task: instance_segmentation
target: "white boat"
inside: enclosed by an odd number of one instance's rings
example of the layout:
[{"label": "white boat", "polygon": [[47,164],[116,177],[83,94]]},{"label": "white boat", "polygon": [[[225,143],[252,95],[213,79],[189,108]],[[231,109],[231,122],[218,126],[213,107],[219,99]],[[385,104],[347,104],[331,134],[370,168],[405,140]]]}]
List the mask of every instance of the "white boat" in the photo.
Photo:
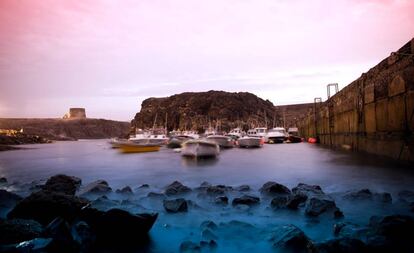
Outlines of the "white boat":
[{"label": "white boat", "polygon": [[222,148],[232,148],[233,146],[233,142],[231,138],[227,136],[221,135],[210,135],[209,137],[208,135],[206,139],[209,141],[215,142],[217,144]]},{"label": "white boat", "polygon": [[268,130],[267,135],[267,139],[266,143],[282,143],[286,140],[287,136],[287,134],[285,128],[281,127],[278,127]]},{"label": "white boat", "polygon": [[249,148],[256,147],[260,147],[263,145],[264,139],[260,137],[254,136],[245,136],[238,139],[238,146],[242,148]]},{"label": "white boat", "polygon": [[143,129],[137,129],[135,135],[131,136],[129,139],[129,141],[137,142],[141,142],[141,141],[149,138],[151,134],[150,132],[142,130]]},{"label": "white boat", "polygon": [[199,139],[199,137],[200,137],[198,133],[194,131],[184,131],[183,133],[182,131],[182,135],[186,135],[192,137],[194,139]]},{"label": "white boat", "polygon": [[243,133],[241,129],[239,128],[235,128],[231,130],[228,134],[229,135],[234,136],[238,138],[242,137],[243,135]]},{"label": "white boat", "polygon": [[209,128],[205,130],[204,136],[215,135],[216,135],[216,132],[213,128],[209,127]]},{"label": "white boat", "polygon": [[215,157],[219,154],[220,150],[219,146],[215,143],[210,141],[198,140],[191,140],[184,142],[182,145],[181,152],[182,156],[199,158],[197,157]]},{"label": "white boat", "polygon": [[261,137],[263,138],[266,143],[268,141],[267,136],[267,128],[263,127],[257,127],[259,128],[255,128],[256,134],[256,136]]},{"label": "white boat", "polygon": [[120,148],[121,144],[128,142],[128,140],[126,139],[116,138],[112,138],[109,142],[109,143],[112,147],[113,148],[115,149]]},{"label": "white boat", "polygon": [[166,144],[169,138],[164,134],[151,134],[149,137],[150,143],[161,143]]},{"label": "white boat", "polygon": [[167,147],[168,146],[170,148],[181,148],[181,146],[184,142],[189,140],[194,139],[194,138],[188,135],[175,135],[177,136],[172,136],[168,141]]}]

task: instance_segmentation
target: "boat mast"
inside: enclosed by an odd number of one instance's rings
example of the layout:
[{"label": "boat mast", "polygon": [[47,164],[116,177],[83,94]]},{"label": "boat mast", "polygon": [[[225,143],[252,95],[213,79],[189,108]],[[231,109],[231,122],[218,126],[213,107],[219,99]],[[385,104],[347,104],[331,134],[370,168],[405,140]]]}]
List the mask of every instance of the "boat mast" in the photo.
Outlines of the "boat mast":
[{"label": "boat mast", "polygon": [[152,131],[154,132],[157,118],[157,112],[154,119]]}]

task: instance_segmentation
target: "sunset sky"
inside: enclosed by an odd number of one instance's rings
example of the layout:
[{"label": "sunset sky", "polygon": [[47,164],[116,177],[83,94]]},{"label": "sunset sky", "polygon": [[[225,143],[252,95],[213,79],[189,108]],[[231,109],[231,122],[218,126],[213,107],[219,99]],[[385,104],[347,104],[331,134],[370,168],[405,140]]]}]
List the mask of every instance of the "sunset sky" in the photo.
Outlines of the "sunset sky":
[{"label": "sunset sky", "polygon": [[205,1],[185,0],[90,1],[28,0],[0,0],[0,117],[60,117],[71,107],[86,107],[88,116],[129,121],[140,108],[140,104],[145,98],[167,96],[186,91],[224,90],[229,91],[249,91],[276,104],[312,102],[314,97],[326,97],[326,83],[338,82],[341,89],[414,37],[414,1],[408,0],[212,0]]}]

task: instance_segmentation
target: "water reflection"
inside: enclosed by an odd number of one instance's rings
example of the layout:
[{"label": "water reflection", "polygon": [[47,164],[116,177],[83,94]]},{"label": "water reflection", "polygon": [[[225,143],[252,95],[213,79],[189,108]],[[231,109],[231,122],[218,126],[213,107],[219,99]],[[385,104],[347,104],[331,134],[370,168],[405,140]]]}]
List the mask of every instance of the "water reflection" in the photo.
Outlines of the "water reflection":
[{"label": "water reflection", "polygon": [[219,159],[215,157],[202,158],[188,157],[182,157],[182,162],[181,164],[186,167],[204,167],[211,166],[216,165]]}]

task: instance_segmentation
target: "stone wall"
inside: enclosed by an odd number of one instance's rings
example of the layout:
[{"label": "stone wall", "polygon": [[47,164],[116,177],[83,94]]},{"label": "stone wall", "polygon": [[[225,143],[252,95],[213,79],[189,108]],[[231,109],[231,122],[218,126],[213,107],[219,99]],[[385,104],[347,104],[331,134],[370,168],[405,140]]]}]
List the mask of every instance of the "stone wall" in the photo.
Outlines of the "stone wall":
[{"label": "stone wall", "polygon": [[85,108],[70,108],[69,113],[69,118],[86,118],[86,113]]},{"label": "stone wall", "polygon": [[321,143],[335,147],[339,147],[381,155],[408,161],[414,161],[414,144],[412,131],[414,126],[414,39],[392,54],[325,102],[316,104],[314,109],[309,110],[306,116],[302,118],[298,124],[303,137],[318,137]]},{"label": "stone wall", "polygon": [[312,103],[306,103],[302,104],[297,104],[285,105],[275,106],[275,111],[277,112],[274,114],[279,116],[279,118],[275,120],[276,122],[275,126],[288,128],[291,127],[297,127],[303,120],[305,115],[306,115],[313,110],[314,104]]}]

